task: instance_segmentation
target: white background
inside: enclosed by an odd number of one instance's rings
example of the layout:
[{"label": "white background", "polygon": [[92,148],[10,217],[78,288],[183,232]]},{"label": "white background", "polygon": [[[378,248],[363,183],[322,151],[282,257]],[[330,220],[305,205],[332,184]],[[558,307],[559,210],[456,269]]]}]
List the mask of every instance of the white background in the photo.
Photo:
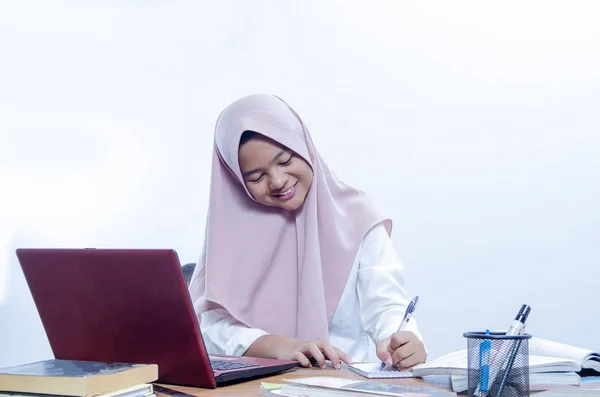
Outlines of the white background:
[{"label": "white background", "polygon": [[66,2],[0,1],[0,216],[0,367],[51,357],[51,351],[13,250],[19,247],[156,247],[177,249],[182,263],[195,262],[200,254],[207,205],[213,129],[219,110],[238,97],[255,92],[275,93],[287,100],[304,118],[323,157],[342,178],[370,194],[382,212],[395,219],[393,241],[405,265],[409,292],[421,296],[417,315],[431,358],[466,346],[463,331],[506,328],[523,302],[533,306],[527,331],[538,336],[599,350],[596,288],[600,277],[600,49],[600,10],[596,2],[483,2],[272,1],[126,1]]}]

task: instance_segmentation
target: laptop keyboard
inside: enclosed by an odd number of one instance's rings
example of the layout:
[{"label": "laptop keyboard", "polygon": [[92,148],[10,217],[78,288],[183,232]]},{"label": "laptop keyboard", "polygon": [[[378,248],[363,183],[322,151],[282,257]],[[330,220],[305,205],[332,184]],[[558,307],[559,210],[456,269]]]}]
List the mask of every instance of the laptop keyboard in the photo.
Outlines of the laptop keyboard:
[{"label": "laptop keyboard", "polygon": [[258,364],[254,364],[234,362],[228,361],[214,360],[210,360],[211,364],[213,370],[222,370],[220,371],[238,369],[242,368],[253,367],[258,366]]}]

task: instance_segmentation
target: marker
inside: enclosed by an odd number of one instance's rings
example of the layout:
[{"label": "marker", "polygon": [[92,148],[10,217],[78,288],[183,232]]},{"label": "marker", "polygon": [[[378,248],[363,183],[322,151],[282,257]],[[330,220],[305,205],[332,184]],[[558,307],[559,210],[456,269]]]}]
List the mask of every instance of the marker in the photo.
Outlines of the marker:
[{"label": "marker", "polygon": [[[411,319],[416,308],[417,303],[419,298],[418,296],[415,296],[411,301],[408,306],[403,318],[397,331],[398,332],[403,331],[406,327]],[[380,370],[384,369],[386,365],[386,363],[382,362],[380,368]]]},{"label": "marker", "polygon": [[512,336],[522,334],[524,333],[525,323],[527,319],[531,309],[528,305],[524,304],[514,319],[513,323],[509,329],[506,334],[508,336]]}]

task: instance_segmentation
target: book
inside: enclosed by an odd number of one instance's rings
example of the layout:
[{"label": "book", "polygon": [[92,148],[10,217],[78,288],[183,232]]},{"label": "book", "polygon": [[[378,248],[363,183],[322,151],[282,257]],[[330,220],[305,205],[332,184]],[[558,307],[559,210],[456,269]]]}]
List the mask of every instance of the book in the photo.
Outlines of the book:
[{"label": "book", "polygon": [[396,384],[392,384],[370,381],[358,381],[354,379],[337,378],[323,376],[325,377],[313,377],[290,380],[291,383],[282,386],[280,395],[289,396],[323,397],[330,396],[365,397],[376,395],[382,396],[403,397],[457,397],[456,393],[450,391],[428,388],[414,387]]},{"label": "book", "polygon": [[[132,387],[108,393],[96,395],[93,397],[155,397],[154,388],[153,384],[141,384]],[[50,394],[45,394],[18,392],[4,392],[0,391],[0,397],[63,397],[65,396]]]},{"label": "book", "polygon": [[530,354],[542,356],[557,357],[574,360],[580,364],[582,369],[590,369],[600,373],[600,354],[591,350],[552,341],[539,338],[532,337],[529,343],[529,348]]},{"label": "book", "polygon": [[[576,372],[546,372],[544,373],[534,373],[529,375],[529,391],[536,391],[545,390],[557,387],[566,386],[579,386],[581,378]],[[468,390],[468,376],[463,376],[453,375],[451,378],[451,387],[453,391],[460,393]]]},{"label": "book", "polygon": [[[584,369],[600,372],[600,354],[592,351],[560,343],[550,341],[540,338],[532,337],[529,342],[529,371],[532,375],[533,373],[556,372],[580,372]],[[414,376],[421,377],[429,375],[450,375],[467,376],[468,370],[467,348],[448,354],[413,368],[413,372]]]},{"label": "book", "polygon": [[[420,365],[413,368],[413,373],[415,377],[421,377],[429,375],[449,375],[468,376],[468,367],[467,350],[464,349],[441,357]],[[529,354],[529,373],[552,372],[578,372],[582,369],[581,364],[573,360],[556,357],[537,356]]]},{"label": "book", "polygon": [[77,396],[81,397],[111,393],[143,384],[150,383],[158,379],[158,366],[154,364],[107,363],[88,361],[64,360],[54,360],[47,360],[11,367],[0,368],[0,391],[5,392],[35,393],[68,396]]},{"label": "book", "polygon": [[592,396],[598,397],[600,394],[600,376],[587,376],[585,377],[581,377],[581,382],[579,386],[570,386],[558,387],[547,390],[532,393],[531,396],[540,397],[564,397],[571,396],[575,397]]},{"label": "book", "polygon": [[360,362],[347,366],[350,370],[360,375],[370,379],[387,378],[409,378],[414,377],[413,371],[402,371],[397,369],[393,367],[386,366],[384,369],[380,369],[381,362]]}]

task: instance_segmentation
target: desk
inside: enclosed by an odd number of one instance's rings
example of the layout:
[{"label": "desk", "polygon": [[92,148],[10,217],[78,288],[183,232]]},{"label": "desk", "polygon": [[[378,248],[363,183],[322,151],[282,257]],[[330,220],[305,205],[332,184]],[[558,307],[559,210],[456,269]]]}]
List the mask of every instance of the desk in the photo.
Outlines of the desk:
[{"label": "desk", "polygon": [[[259,390],[261,382],[286,383],[283,379],[291,379],[315,376],[326,376],[355,379],[365,381],[370,380],[344,368],[337,370],[330,368],[323,369],[317,368],[302,368],[300,367],[285,373],[228,386],[218,387],[215,389],[204,389],[161,384],[160,385],[174,390],[187,393],[192,395],[204,397],[215,396],[260,396]],[[409,386],[446,390],[448,389],[424,382],[421,378],[405,378],[403,379],[372,379],[372,381],[401,384]],[[156,392],[157,397],[168,397],[164,394]]]}]

